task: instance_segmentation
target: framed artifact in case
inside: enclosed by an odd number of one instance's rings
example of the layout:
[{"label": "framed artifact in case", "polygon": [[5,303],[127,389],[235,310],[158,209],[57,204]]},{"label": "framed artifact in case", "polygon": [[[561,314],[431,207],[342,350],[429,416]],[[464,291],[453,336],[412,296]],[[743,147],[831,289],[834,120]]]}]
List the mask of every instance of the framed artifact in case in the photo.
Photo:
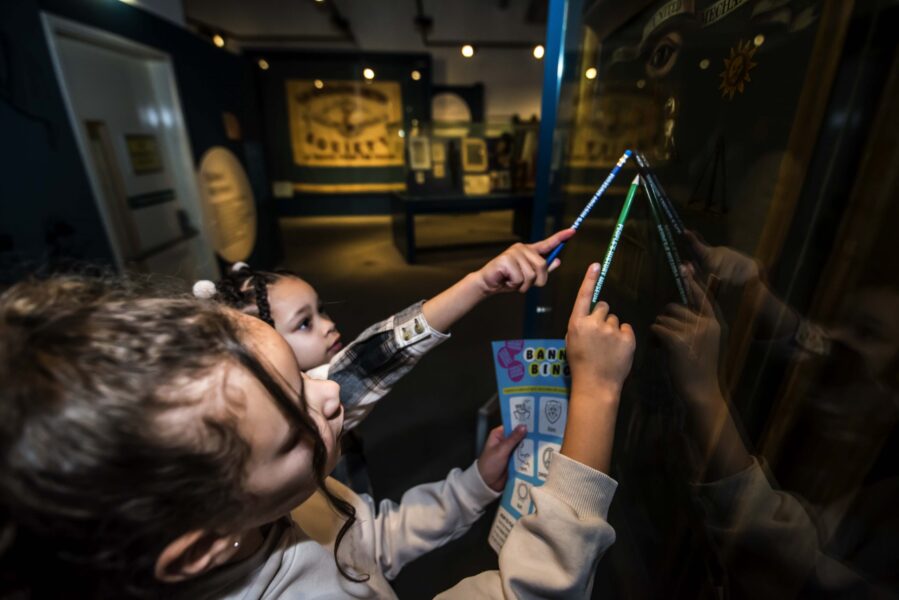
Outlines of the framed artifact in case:
[{"label": "framed artifact in case", "polygon": [[486,171],[488,167],[488,154],[486,141],[482,139],[469,137],[462,140],[461,150],[463,171],[466,173],[482,173]]}]

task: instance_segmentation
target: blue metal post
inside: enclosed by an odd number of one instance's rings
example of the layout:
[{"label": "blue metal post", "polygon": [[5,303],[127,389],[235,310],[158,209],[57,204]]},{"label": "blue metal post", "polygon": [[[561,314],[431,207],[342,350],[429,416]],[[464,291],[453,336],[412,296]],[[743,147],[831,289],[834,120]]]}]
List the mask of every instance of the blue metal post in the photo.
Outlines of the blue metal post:
[{"label": "blue metal post", "polygon": [[[551,172],[554,136],[556,129],[560,91],[564,69],[566,29],[568,17],[569,0],[550,0],[549,5],[544,60],[544,69],[535,186],[530,237],[531,241],[542,239],[545,235],[545,226],[550,198],[552,174]],[[539,289],[533,289],[527,294],[524,324],[524,337],[533,337],[536,324],[535,320]]]}]

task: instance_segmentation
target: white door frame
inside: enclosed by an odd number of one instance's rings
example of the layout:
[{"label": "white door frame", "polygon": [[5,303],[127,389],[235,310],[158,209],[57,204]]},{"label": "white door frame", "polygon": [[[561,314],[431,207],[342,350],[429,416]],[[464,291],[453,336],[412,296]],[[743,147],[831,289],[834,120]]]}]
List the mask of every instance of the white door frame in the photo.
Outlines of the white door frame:
[{"label": "white door frame", "polygon": [[173,166],[172,175],[182,206],[198,229],[208,257],[199,257],[198,263],[209,265],[210,274],[214,277],[218,275],[217,263],[209,241],[210,237],[203,212],[190,142],[187,134],[176,82],[170,56],[161,51],[107,31],[78,23],[43,11],[41,18],[57,81],[95,201],[112,248],[117,269],[124,272],[126,258],[115,222],[103,193],[103,189],[96,171],[86,132],[77,115],[66,84],[57,39],[63,37],[77,40],[134,57],[153,61],[151,68],[152,78],[157,92],[168,96],[160,99],[172,109],[162,117],[172,119],[171,131],[175,139],[174,147],[168,147],[170,138],[164,141]]}]

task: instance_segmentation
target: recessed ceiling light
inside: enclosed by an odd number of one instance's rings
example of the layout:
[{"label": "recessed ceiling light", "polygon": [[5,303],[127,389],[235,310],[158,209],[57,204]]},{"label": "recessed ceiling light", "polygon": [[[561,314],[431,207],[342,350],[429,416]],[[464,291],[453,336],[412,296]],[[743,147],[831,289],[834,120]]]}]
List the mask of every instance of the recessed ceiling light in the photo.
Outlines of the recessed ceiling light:
[{"label": "recessed ceiling light", "polygon": [[533,57],[539,60],[543,58],[545,53],[545,49],[543,45],[536,45],[533,50]]},{"label": "recessed ceiling light", "polygon": [[467,44],[461,47],[461,53],[464,57],[469,58],[473,57],[475,53],[474,46]]}]

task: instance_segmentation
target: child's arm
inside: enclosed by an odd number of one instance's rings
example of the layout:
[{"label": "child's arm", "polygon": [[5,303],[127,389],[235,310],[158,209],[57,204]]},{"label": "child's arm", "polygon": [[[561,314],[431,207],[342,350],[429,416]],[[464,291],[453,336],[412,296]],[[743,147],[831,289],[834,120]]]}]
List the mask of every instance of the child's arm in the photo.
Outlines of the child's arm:
[{"label": "child's arm", "polygon": [[[504,486],[510,454],[527,433],[523,426],[504,439],[501,426],[492,431],[481,455],[476,462],[464,471],[455,468],[444,481],[420,485],[410,489],[402,497],[399,504],[385,499],[379,504],[376,517],[363,524],[363,543],[370,547],[376,564],[388,579],[394,579],[407,563],[463,535],[483,513],[485,508],[499,496]],[[373,500],[363,495],[363,500],[369,504],[369,513],[374,513]]]},{"label": "child's arm", "polygon": [[469,274],[451,287],[424,303],[423,313],[431,327],[439,331],[445,332],[458,320],[483,300],[498,293],[517,291],[523,293],[533,286],[542,287],[547,282],[548,274],[560,265],[559,259],[554,260],[552,265],[547,267],[545,258],[554,248],[574,235],[575,231],[571,229],[564,229],[541,241],[531,244],[516,243],[477,271]]},{"label": "child's arm", "polygon": [[821,550],[816,525],[798,498],[779,489],[750,451],[740,435],[738,421],[721,392],[718,375],[720,330],[712,304],[689,268],[685,279],[697,306],[695,310],[678,305],[670,305],[651,327],[669,353],[673,379],[687,407],[688,422],[700,455],[705,459],[696,477],[701,482],[692,486],[705,520],[706,529],[728,574],[728,585],[737,597],[755,598],[776,597],[794,597],[808,592],[841,597],[878,597],[874,585]]},{"label": "child's arm", "polygon": [[402,377],[410,371],[425,354],[450,337],[432,328],[422,315],[422,303],[418,302],[384,320],[369,327],[325,366],[307,373],[311,376],[330,379],[340,384],[340,398],[345,410],[344,429],[349,430],[357,426]]},{"label": "child's arm", "polygon": [[603,305],[590,315],[589,309],[592,292],[600,267],[592,264],[580,290],[570,322],[566,342],[573,381],[566,430],[561,455],[553,456],[546,485],[531,490],[536,512],[522,518],[512,530],[499,556],[499,571],[486,572],[464,580],[438,597],[443,598],[590,598],[594,571],[601,556],[614,541],[616,534],[605,518],[617,484],[599,469],[608,470],[621,387],[630,368],[635,344],[632,328],[621,324]]},{"label": "child's arm", "polygon": [[549,272],[559,266],[558,258],[548,269],[542,256],[573,235],[573,230],[563,230],[544,240],[531,245],[515,244],[483,267],[423,304],[418,303],[368,328],[325,366],[308,372],[310,376],[331,379],[341,384],[341,400],[346,410],[344,427],[349,430],[358,425],[399,380],[415,366],[422,356],[446,340],[449,336],[444,333],[452,324],[482,300],[491,295],[505,291],[525,291],[532,285],[543,286]]}]

